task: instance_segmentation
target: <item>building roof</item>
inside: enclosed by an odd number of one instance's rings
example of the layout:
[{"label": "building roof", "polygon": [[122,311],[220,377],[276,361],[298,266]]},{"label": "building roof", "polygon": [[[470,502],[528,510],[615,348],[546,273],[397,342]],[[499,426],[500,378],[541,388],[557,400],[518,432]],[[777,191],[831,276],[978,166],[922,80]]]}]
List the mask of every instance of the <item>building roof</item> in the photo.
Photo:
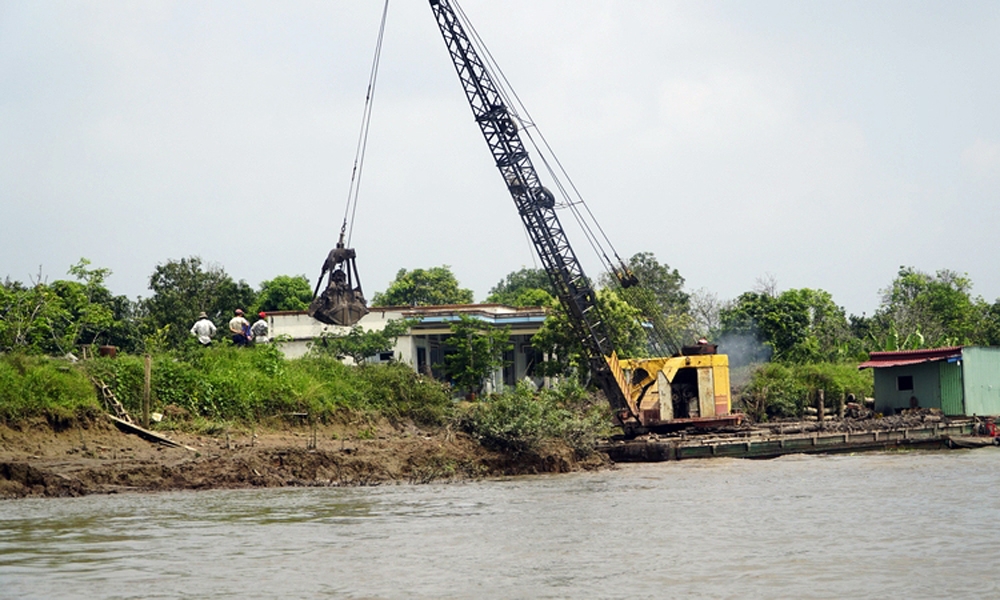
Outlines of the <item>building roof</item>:
[{"label": "building roof", "polygon": [[940,348],[887,352],[869,352],[869,360],[859,365],[858,369],[871,368],[882,368],[903,366],[961,358],[963,346],[958,346]]},{"label": "building roof", "polygon": [[457,321],[464,315],[497,326],[511,325],[516,326],[538,326],[545,321],[548,312],[542,307],[513,307],[495,304],[473,304],[469,305],[446,305],[409,307],[401,312],[404,317],[419,319],[421,325],[445,324]]}]

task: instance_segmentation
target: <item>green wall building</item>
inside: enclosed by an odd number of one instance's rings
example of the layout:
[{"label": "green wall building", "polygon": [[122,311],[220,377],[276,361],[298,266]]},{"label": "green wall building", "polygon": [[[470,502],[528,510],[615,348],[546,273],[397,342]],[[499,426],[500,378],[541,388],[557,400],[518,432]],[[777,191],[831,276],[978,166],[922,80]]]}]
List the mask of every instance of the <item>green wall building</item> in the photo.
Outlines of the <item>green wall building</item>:
[{"label": "green wall building", "polygon": [[958,347],[892,352],[870,352],[870,359],[858,368],[874,368],[875,411],[890,414],[915,406],[940,409],[946,416],[1000,416],[1000,347]]}]

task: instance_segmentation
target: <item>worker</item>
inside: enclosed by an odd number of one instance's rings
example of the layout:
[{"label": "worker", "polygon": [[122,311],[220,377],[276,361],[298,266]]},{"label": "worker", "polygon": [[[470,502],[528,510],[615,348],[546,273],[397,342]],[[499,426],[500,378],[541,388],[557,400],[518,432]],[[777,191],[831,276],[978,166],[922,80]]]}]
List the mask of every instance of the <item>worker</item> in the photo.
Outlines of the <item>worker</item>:
[{"label": "worker", "polygon": [[697,341],[698,346],[699,345],[706,345],[710,342],[704,337],[700,337]]},{"label": "worker", "polygon": [[266,313],[262,311],[258,313],[259,319],[251,325],[250,332],[251,336],[254,342],[258,344],[265,344],[269,342],[269,326]]},{"label": "worker", "polygon": [[229,328],[234,345],[241,347],[247,345],[249,338],[250,324],[244,317],[244,311],[239,308],[235,310],[235,316],[229,322]]},{"label": "worker", "polygon": [[198,314],[198,319],[192,327],[190,331],[192,335],[196,336],[198,340],[202,345],[207,346],[211,344],[212,338],[216,333],[217,329],[213,322],[208,319],[206,312],[203,311]]}]

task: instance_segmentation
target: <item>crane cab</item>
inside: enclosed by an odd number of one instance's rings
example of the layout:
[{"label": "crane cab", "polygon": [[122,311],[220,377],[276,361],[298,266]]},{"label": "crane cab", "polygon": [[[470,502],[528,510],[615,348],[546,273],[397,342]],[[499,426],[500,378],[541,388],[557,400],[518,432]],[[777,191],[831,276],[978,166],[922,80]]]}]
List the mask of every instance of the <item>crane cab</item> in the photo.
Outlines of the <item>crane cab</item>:
[{"label": "crane cab", "polygon": [[643,428],[652,431],[660,432],[692,427],[709,428],[739,423],[741,416],[732,414],[728,356],[712,353],[684,354],[667,358],[638,359],[622,361],[622,365],[631,383],[628,395]]}]

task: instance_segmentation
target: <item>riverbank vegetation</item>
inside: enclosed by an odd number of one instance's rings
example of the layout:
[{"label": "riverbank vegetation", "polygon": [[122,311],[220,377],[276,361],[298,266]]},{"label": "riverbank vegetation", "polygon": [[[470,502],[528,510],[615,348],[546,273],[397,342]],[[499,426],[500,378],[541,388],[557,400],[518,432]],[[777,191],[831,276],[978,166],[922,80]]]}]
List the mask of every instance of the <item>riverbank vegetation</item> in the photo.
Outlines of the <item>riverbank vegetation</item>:
[{"label": "riverbank vegetation", "polygon": [[[479,426],[478,440],[499,445],[521,425],[513,423],[505,434],[499,427],[500,415],[514,416],[502,407],[522,401],[523,390],[501,393],[496,409],[484,408],[461,417],[454,414],[453,396],[480,398],[485,370],[497,367],[505,347],[503,331],[479,331],[481,324],[460,323],[446,365],[441,366],[454,388],[398,366],[363,365],[365,357],[388,342],[356,329],[343,338],[322,340],[311,358],[286,362],[272,346],[241,353],[220,334],[216,346],[206,351],[194,344],[188,329],[202,310],[222,329],[236,306],[248,312],[305,309],[313,292],[305,276],[279,275],[255,287],[229,276],[221,266],[190,257],[158,264],[148,281],[152,296],[133,300],[112,294],[106,284],[111,272],[82,259],[68,270],[69,279],[48,283],[41,274],[26,284],[8,279],[0,286],[0,374],[4,384],[0,419],[37,414],[59,419],[87,407],[89,377],[107,379],[128,406],[137,402],[142,353],[153,359],[153,394],[172,418],[186,423],[244,421],[301,413],[323,420],[348,411],[439,425],[459,418],[464,427]],[[932,274],[904,266],[880,294],[880,308],[871,316],[848,315],[824,289],[779,289],[773,278],[760,279],[754,289],[727,301],[706,290],[686,291],[682,274],[643,251],[627,261],[628,270],[646,285],[623,290],[611,276],[597,279],[597,300],[615,347],[623,357],[657,355],[705,336],[731,358],[735,406],[758,419],[796,417],[813,393],[872,395],[871,374],[855,370],[869,352],[946,346],[1000,344],[1000,301],[991,303],[972,294],[973,283],[964,275],[945,269]],[[535,366],[535,375],[588,383],[586,356],[542,270],[525,268],[506,275],[485,300],[518,306],[545,305],[551,315],[533,341],[537,353],[550,359]],[[467,303],[474,299],[446,265],[427,269],[401,270],[387,290],[372,297],[392,304]],[[119,358],[90,359],[74,367],[44,357],[80,356],[82,347],[115,346]],[[554,405],[538,394],[532,409],[546,414]],[[657,332],[661,346],[646,344],[644,329]],[[349,355],[359,367],[346,367],[336,359]],[[558,432],[538,425],[532,431]],[[547,418],[528,419],[537,425]]]},{"label": "riverbank vegetation", "polygon": [[[246,349],[222,346],[151,355],[151,411],[159,416],[149,427],[153,430],[211,434],[223,431],[342,424],[356,437],[371,436],[377,423],[386,423],[401,427],[414,426],[426,431],[453,429],[465,432],[489,449],[516,455],[538,452],[545,443],[555,442],[566,445],[582,457],[591,453],[599,436],[608,433],[609,416],[604,404],[574,382],[538,392],[524,385],[471,402],[457,402],[449,385],[418,374],[404,364],[392,363],[350,366],[331,356],[316,354],[293,360],[285,359],[275,346],[263,345]],[[72,362],[63,358],[9,353],[0,356],[0,425],[16,427],[43,419],[57,429],[88,422],[104,411],[94,384],[106,384],[130,415],[141,416],[145,381],[143,356],[122,354]]]}]

